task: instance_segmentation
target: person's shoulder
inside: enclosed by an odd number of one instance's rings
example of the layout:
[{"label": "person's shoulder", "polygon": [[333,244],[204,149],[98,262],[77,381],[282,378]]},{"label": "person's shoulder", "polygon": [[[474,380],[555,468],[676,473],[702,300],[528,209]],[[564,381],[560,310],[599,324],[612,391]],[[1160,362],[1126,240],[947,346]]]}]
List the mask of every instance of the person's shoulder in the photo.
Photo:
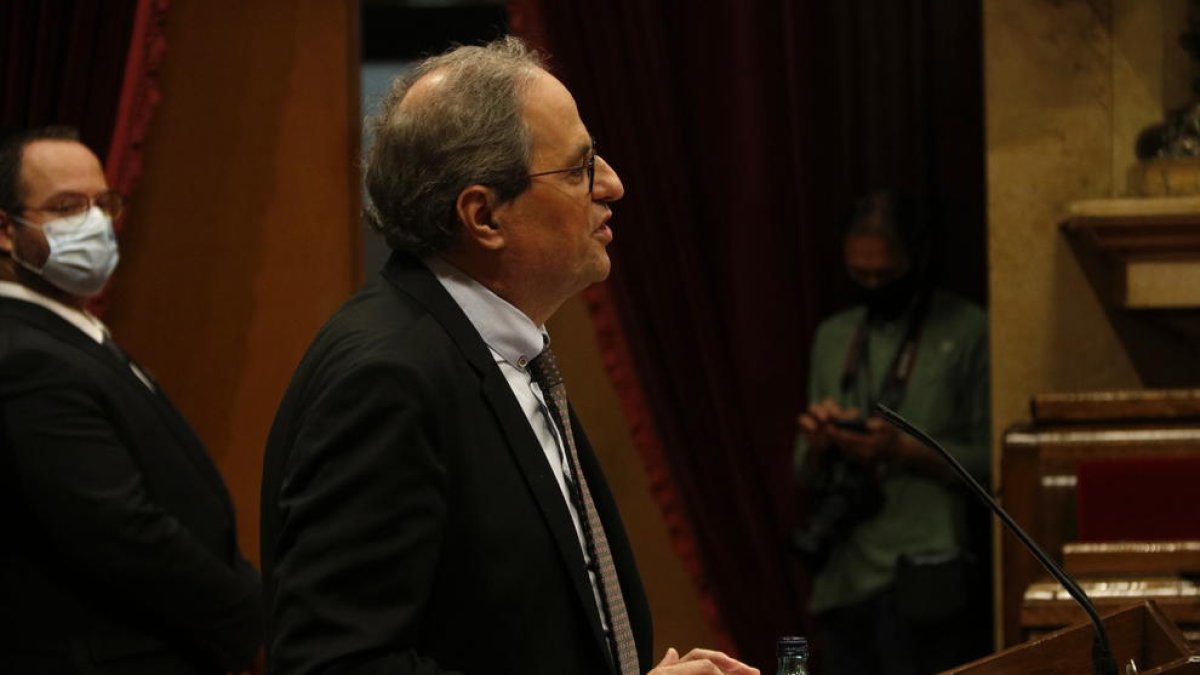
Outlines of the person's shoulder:
[{"label": "person's shoulder", "polygon": [[987,332],[987,313],[982,307],[970,300],[953,292],[939,289],[934,291],[931,298],[930,317],[936,319],[939,323],[952,327],[957,331],[983,334]]},{"label": "person's shoulder", "polygon": [[61,351],[66,347],[65,336],[80,330],[46,308],[29,302],[7,298],[0,298],[0,343],[9,350],[53,352]]},{"label": "person's shoulder", "polygon": [[[46,324],[15,320],[13,313],[7,313],[0,322],[0,394],[26,390],[32,385],[46,386],[52,384],[82,383],[103,374],[103,368],[94,367],[94,359],[65,336],[66,332],[79,330],[63,321],[62,332],[46,328]],[[46,323],[54,327],[53,319]],[[31,309],[49,312],[37,307]]]},{"label": "person's shoulder", "polygon": [[931,306],[934,311],[975,319],[986,319],[986,311],[979,305],[973,301],[952,291],[942,289],[938,289],[932,292]]},{"label": "person's shoulder", "polygon": [[865,306],[858,304],[842,309],[821,321],[816,330],[816,337],[818,341],[829,339],[835,339],[841,341],[847,341],[864,319],[866,312]]},{"label": "person's shoulder", "polygon": [[865,305],[855,304],[840,310],[822,320],[817,330],[836,330],[847,327],[851,329],[855,328],[864,319],[866,312]]},{"label": "person's shoulder", "polygon": [[338,309],[317,333],[309,352],[321,353],[325,358],[335,357],[343,362],[362,362],[374,360],[403,360],[407,357],[423,354],[427,358],[432,356],[431,347],[448,339],[434,318],[422,305],[406,294],[398,292],[383,280],[377,279],[369,282]]},{"label": "person's shoulder", "polygon": [[354,332],[366,329],[378,333],[403,331],[415,321],[427,314],[424,308],[411,297],[398,291],[379,277],[369,281],[340,307],[326,324],[325,330],[349,332]]},{"label": "person's shoulder", "polygon": [[312,410],[343,411],[349,401],[363,409],[409,407],[419,409],[436,400],[444,400],[445,382],[460,382],[465,360],[457,354],[454,344],[434,317],[416,301],[390,287],[386,282],[372,281],[343,304],[317,333],[296,368],[280,408],[284,420],[300,420]]}]

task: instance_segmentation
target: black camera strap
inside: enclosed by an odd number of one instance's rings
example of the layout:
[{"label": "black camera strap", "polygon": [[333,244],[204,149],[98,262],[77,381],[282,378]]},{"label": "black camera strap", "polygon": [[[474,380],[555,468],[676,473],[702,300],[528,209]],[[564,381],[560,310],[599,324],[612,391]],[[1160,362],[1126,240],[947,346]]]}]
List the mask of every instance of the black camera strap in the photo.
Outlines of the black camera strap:
[{"label": "black camera strap", "polygon": [[[914,367],[925,319],[931,300],[931,293],[927,292],[919,294],[908,321],[903,339],[893,359],[876,400],[870,401],[870,391],[860,392],[866,400],[862,409],[864,416],[879,403],[893,409],[898,409],[906,394],[908,383]],[[843,398],[847,397],[858,379],[860,370],[867,359],[867,324],[871,317],[868,311],[857,327],[848,351],[841,380]]]}]

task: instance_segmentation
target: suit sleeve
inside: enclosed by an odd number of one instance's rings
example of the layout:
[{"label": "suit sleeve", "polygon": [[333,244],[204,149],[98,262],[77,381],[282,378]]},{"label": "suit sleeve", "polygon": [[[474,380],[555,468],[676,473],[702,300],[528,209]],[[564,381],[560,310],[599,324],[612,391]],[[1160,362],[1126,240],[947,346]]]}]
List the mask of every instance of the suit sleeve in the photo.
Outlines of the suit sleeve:
[{"label": "suit sleeve", "polygon": [[140,471],[97,398],[58,369],[59,374],[39,377],[35,383],[4,396],[1,412],[19,488],[46,538],[87,584],[117,601],[136,608],[215,666],[232,672],[248,665],[260,643],[263,618],[260,587],[255,573],[245,564],[238,570],[223,562],[149,497]]},{"label": "suit sleeve", "polygon": [[280,528],[274,542],[274,589],[270,607],[272,633],[268,647],[274,675],[310,675],[321,673],[428,675],[451,672],[416,651],[424,611],[437,569],[447,517],[447,470],[436,448],[436,424],[429,409],[430,394],[417,375],[393,364],[357,365],[310,388],[320,391],[291,414],[287,435],[291,445],[282,467],[278,495],[264,495],[264,499],[278,499]]}]

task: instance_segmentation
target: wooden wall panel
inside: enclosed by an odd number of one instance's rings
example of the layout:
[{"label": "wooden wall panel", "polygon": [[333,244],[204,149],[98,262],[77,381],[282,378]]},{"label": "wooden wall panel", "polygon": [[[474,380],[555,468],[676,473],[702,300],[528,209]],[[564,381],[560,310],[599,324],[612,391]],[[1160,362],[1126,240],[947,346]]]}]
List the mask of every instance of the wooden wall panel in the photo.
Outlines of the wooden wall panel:
[{"label": "wooden wall panel", "polygon": [[240,546],[251,559],[258,560],[258,503],[262,450],[276,407],[294,368],[315,331],[357,285],[358,211],[354,162],[357,149],[356,3],[313,0],[242,2],[235,0],[173,0],[168,16],[168,53],[161,77],[163,97],[148,137],[143,178],[132,196],[121,240],[122,259],[111,293],[112,304],[106,319],[123,345],[156,376],[199,433],[220,466],[238,508]]}]

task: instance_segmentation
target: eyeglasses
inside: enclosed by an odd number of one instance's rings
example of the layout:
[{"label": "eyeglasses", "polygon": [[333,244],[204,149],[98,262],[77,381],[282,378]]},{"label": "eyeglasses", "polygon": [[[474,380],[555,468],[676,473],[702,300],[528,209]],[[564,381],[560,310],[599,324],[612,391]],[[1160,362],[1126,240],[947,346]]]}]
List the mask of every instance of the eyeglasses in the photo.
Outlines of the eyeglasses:
[{"label": "eyeglasses", "polygon": [[573,173],[581,178],[585,171],[588,181],[588,193],[592,194],[594,186],[595,168],[597,157],[596,143],[593,139],[591,150],[581,165],[573,167],[534,173],[528,175],[529,178],[562,173]]},{"label": "eyeglasses", "polygon": [[92,197],[78,193],[64,193],[54,196],[49,203],[40,207],[24,207],[23,212],[41,212],[51,214],[54,220],[64,220],[69,226],[75,226],[83,223],[89,210],[94,206],[115,220],[120,216],[123,210],[123,197],[116,191],[109,190]]}]

